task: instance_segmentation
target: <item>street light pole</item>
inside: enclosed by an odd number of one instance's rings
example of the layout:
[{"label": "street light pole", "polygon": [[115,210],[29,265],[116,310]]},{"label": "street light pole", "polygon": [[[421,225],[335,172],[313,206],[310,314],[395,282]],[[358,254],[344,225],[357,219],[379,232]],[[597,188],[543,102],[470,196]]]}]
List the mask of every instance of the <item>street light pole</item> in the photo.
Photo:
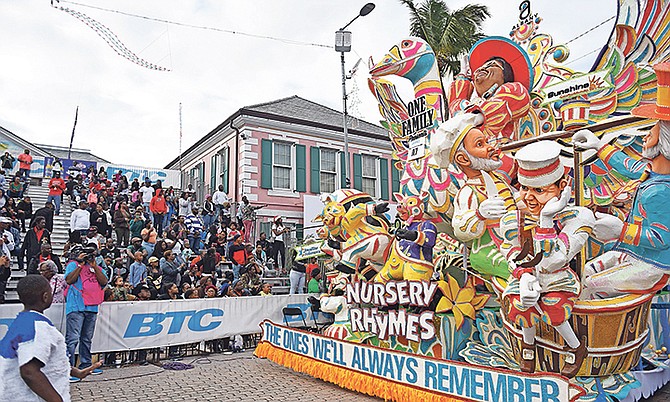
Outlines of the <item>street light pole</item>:
[{"label": "street light pole", "polygon": [[348,115],[346,85],[347,76],[345,70],[345,52],[351,51],[351,32],[344,30],[359,17],[367,15],[375,8],[375,4],[371,3],[367,3],[360,9],[359,14],[336,32],[336,37],[335,50],[340,52],[341,58],[342,90],[343,114],[343,135],[344,147],[345,163],[343,167],[345,180],[345,188],[350,188],[352,183],[349,177],[350,170],[350,160],[348,142],[348,128],[347,119]]},{"label": "street light pole", "polygon": [[341,51],[341,61],[342,83],[342,90],[343,112],[343,134],[345,162],[344,170],[345,184],[346,189],[351,187],[351,182],[349,177],[350,167],[350,160],[348,144],[348,116],[347,101],[346,84],[345,61],[345,53]]}]

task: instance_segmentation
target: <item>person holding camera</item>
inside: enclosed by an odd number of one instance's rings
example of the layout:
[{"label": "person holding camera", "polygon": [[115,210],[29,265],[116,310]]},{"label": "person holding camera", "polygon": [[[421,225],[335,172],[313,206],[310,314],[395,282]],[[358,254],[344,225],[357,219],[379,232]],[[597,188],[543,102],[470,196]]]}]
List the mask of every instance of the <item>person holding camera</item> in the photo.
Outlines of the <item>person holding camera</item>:
[{"label": "person holding camera", "polygon": [[[91,342],[94,332],[98,311],[98,307],[104,299],[104,288],[108,282],[107,274],[96,261],[95,253],[96,249],[92,247],[83,248],[78,246],[71,250],[70,259],[65,272],[65,280],[69,286],[66,297],[66,337],[67,351],[71,366],[75,368],[75,349],[79,344],[80,370],[91,366]],[[76,382],[81,380],[72,376],[70,382]],[[101,370],[97,369],[91,374],[101,374]]]}]

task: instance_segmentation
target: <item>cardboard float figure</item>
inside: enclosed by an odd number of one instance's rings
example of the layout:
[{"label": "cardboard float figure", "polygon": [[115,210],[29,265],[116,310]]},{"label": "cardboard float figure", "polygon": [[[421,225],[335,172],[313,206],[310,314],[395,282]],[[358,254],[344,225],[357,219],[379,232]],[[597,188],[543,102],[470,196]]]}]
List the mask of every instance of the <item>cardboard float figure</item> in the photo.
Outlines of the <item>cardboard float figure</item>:
[{"label": "cardboard float figure", "polygon": [[384,264],[387,259],[392,238],[389,232],[390,223],[383,216],[384,212],[388,211],[388,203],[375,203],[369,195],[353,189],[342,189],[323,196],[324,205],[323,213],[314,220],[323,222],[328,236],[327,244],[338,261],[336,269],[347,274],[361,273],[367,279],[374,277]]},{"label": "cardboard float figure", "polygon": [[437,237],[437,229],[435,225],[424,217],[424,206],[428,199],[428,193],[423,193],[421,197],[413,196],[404,196],[398,193],[394,193],[394,197],[398,203],[397,213],[399,218],[404,222],[404,227],[397,229],[395,233],[396,238],[393,243],[391,251],[386,264],[374,279],[384,282],[390,280],[430,280],[433,274],[433,250]]},{"label": "cardboard float figure", "polygon": [[641,180],[632,207],[625,222],[612,220],[612,230],[619,233],[618,240],[612,250],[587,264],[585,272],[585,289],[590,297],[604,297],[632,293],[653,293],[666,285],[670,271],[670,217],[667,206],[667,201],[670,197],[670,90],[670,63],[663,63],[654,66],[657,76],[659,88],[656,104],[643,105],[633,109],[632,115],[658,120],[645,137],[643,151],[644,160],[636,161],[613,146],[603,141],[587,130],[580,131],[573,137],[573,141],[584,149],[593,149],[598,151],[598,157],[608,166],[632,180]]},{"label": "cardboard float figure", "polygon": [[[580,280],[569,266],[569,262],[585,245],[595,221],[592,211],[582,207],[568,207],[571,196],[571,190],[565,177],[565,170],[559,159],[560,146],[550,141],[540,141],[522,148],[515,156],[519,165],[518,178],[521,187],[520,196],[528,208],[526,212],[515,211],[505,214],[501,219],[501,231],[505,234],[500,249],[514,268],[512,278],[503,292],[502,313],[522,328],[523,336],[520,365],[523,372],[534,372],[536,359],[535,348],[536,325],[542,320],[555,328],[566,343],[567,356],[561,373],[567,377],[575,376],[586,354],[586,344],[578,338],[568,322],[575,302],[580,292]],[[535,266],[516,266],[515,262],[524,258],[529,249]]]},{"label": "cardboard float figure", "polygon": [[496,172],[503,164],[500,158],[500,152],[495,142],[488,141],[488,137],[482,130],[485,123],[484,114],[478,113],[462,113],[455,116],[440,126],[434,135],[431,144],[431,150],[438,165],[444,168],[454,165],[465,174],[468,180],[459,190],[454,200],[454,215],[452,219],[453,232],[455,237],[470,247],[469,261],[472,268],[485,276],[495,276],[505,279],[509,277],[508,263],[498,250],[498,245],[503,241],[499,228],[499,219],[507,212],[517,210],[518,197],[502,175]]}]

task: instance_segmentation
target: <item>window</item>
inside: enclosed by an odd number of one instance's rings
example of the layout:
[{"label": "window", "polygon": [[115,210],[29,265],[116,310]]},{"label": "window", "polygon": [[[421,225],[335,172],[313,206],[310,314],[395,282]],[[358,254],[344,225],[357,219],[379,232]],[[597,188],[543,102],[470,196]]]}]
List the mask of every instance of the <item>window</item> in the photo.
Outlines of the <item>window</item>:
[{"label": "window", "polygon": [[325,193],[333,193],[336,189],[337,176],[336,165],[336,159],[337,153],[335,150],[327,149],[320,149],[320,192]]},{"label": "window", "polygon": [[377,158],[373,156],[366,155],[362,155],[362,191],[369,194],[374,197],[377,197],[376,185],[377,177]]},{"label": "window", "polygon": [[291,175],[292,171],[291,164],[292,156],[291,154],[292,146],[286,143],[274,142],[273,145],[273,165],[272,186],[276,189],[291,190]]}]

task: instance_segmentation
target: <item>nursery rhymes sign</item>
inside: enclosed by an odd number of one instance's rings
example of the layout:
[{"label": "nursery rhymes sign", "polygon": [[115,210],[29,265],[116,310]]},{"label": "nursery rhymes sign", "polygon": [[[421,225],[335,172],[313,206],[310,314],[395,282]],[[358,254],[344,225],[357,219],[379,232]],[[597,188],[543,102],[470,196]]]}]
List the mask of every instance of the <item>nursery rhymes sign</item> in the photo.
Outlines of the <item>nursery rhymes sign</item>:
[{"label": "nursery rhymes sign", "polygon": [[[408,313],[404,310],[391,310],[383,313],[376,308],[350,308],[350,321],[352,331],[371,332],[379,338],[385,340],[392,336],[402,336],[411,341],[429,340],[435,336],[435,329],[433,323],[434,311],[425,311],[420,314]],[[428,307],[437,288],[437,283],[425,281],[391,281],[384,283],[366,282],[360,281],[352,284],[347,284],[345,292],[348,304],[372,304],[378,307],[384,307],[396,305],[419,307]]]},{"label": "nursery rhymes sign", "polygon": [[524,374],[514,371],[497,369],[438,359],[343,341],[308,332],[304,332],[267,321],[261,322],[262,334],[262,342],[268,342],[274,347],[328,364],[357,372],[392,381],[441,395],[455,396],[471,400],[497,402],[519,401],[530,402],[556,402],[573,401],[584,392],[582,388],[570,384],[565,378],[550,373]]},{"label": "nursery rhymes sign", "polygon": [[425,155],[425,147],[427,134],[427,130],[434,126],[436,118],[436,110],[426,104],[426,96],[421,96],[408,103],[407,108],[409,118],[402,121],[402,131],[403,137],[409,137],[409,152],[408,159],[411,160],[419,159]]}]

